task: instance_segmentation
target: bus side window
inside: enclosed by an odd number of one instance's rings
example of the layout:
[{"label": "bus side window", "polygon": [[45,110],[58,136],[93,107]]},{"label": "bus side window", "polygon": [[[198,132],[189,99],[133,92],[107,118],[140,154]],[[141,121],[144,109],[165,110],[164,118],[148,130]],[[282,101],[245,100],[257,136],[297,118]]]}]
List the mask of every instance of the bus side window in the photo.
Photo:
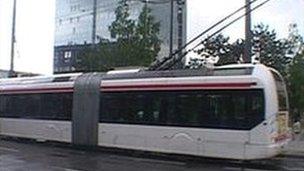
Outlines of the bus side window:
[{"label": "bus side window", "polygon": [[6,99],[5,95],[0,95],[0,117],[2,117],[6,116]]}]

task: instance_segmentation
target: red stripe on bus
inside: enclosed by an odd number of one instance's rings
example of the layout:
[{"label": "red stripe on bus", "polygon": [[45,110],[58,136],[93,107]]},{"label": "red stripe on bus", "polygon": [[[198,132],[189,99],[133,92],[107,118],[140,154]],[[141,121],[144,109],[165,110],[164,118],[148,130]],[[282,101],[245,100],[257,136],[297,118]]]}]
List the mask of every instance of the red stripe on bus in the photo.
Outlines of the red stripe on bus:
[{"label": "red stripe on bus", "polygon": [[171,90],[190,89],[204,89],[209,88],[216,89],[227,88],[225,89],[245,88],[251,88],[249,87],[254,86],[257,84],[254,82],[250,82],[252,83],[216,83],[196,84],[172,84],[164,85],[166,84],[159,85],[161,84],[140,85],[118,85],[102,86],[101,90],[104,91],[123,91],[130,90],[134,91],[147,90],[166,90],[173,89]]},{"label": "red stripe on bus", "polygon": [[0,94],[27,94],[44,93],[62,93],[73,92],[73,87],[66,87],[64,88],[34,88],[18,89],[9,89],[0,91]]},{"label": "red stripe on bus", "polygon": [[[205,89],[239,89],[250,88],[251,86],[255,86],[256,84],[255,82],[252,82],[248,83],[219,83],[197,84],[167,84],[169,85],[161,84],[139,85],[119,85],[103,86],[101,87],[101,91],[108,91],[106,92],[113,91],[140,91],[145,90],[149,91],[158,90],[189,90],[194,89],[192,90]],[[0,94],[15,94],[46,93],[63,93],[72,92],[74,91],[73,87],[68,87],[62,88],[58,87],[60,88],[37,88],[15,89],[9,89],[0,91]]]}]

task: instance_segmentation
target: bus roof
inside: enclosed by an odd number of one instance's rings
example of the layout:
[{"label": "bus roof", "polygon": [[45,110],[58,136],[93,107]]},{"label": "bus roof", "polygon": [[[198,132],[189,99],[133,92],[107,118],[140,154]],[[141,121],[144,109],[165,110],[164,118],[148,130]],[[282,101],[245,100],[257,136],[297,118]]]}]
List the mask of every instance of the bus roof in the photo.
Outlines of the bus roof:
[{"label": "bus roof", "polygon": [[[232,65],[227,65],[218,67],[210,68],[197,69],[187,70],[177,70],[155,71],[136,70],[128,71],[124,72],[124,71],[115,72],[117,71],[111,71],[103,76],[103,80],[129,79],[152,78],[168,78],[181,77],[210,76],[239,76],[252,75],[254,69],[258,66],[265,66],[260,64],[234,64]],[[47,76],[40,76],[30,77],[18,78],[0,79],[0,85],[5,85],[28,84],[50,83],[67,82],[73,82],[82,73],[73,73],[69,74],[63,74]]]}]

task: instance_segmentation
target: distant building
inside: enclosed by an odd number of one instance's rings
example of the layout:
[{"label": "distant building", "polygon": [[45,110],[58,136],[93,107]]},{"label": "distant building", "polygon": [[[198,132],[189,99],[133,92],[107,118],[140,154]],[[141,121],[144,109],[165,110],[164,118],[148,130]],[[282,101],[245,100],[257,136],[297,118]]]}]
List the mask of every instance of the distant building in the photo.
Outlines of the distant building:
[{"label": "distant building", "polygon": [[[80,49],[87,46],[93,42],[97,42],[105,40],[116,41],[111,39],[108,28],[115,19],[115,10],[119,1],[120,0],[97,0],[96,11],[96,33],[93,38],[93,14],[94,0],[56,0],[56,20],[54,58],[54,72],[58,73],[63,72],[68,72],[73,71],[73,65],[75,60],[75,56]],[[160,22],[160,34],[159,36],[162,42],[161,49],[159,57],[167,56],[169,54],[170,30],[170,1],[166,0],[148,0],[148,5],[152,10],[152,14],[156,20]],[[180,42],[180,46],[186,42],[186,4],[180,2],[184,2],[187,0],[174,0],[173,35],[173,46],[176,50],[178,46],[178,42]],[[140,13],[144,4],[144,0],[132,0],[130,3],[130,8],[131,18],[136,19]]]},{"label": "distant building", "polygon": [[54,72],[55,74],[59,73],[63,73],[72,72],[76,71],[75,67],[78,54],[79,54],[79,52],[86,48],[87,48],[92,45],[90,44],[84,44],[80,45],[69,45],[55,46],[54,51]]}]

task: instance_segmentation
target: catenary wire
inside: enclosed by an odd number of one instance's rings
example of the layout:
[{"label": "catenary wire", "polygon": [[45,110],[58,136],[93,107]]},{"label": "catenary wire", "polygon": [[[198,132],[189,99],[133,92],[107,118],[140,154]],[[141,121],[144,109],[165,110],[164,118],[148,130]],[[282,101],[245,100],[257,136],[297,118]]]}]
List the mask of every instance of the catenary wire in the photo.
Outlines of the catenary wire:
[{"label": "catenary wire", "polygon": [[[166,60],[166,61],[161,63],[156,70],[165,70],[169,69],[174,66],[177,62],[183,59],[188,53],[192,51],[196,48],[201,45],[202,42],[206,41],[212,37],[216,35],[222,31],[236,22],[245,16],[249,13],[250,13],[256,10],[271,0],[266,0],[264,1],[253,8],[248,12],[247,12],[240,16],[235,19],[219,29],[215,32],[202,41],[198,44],[189,50],[188,49],[185,53],[184,51],[183,54],[177,58],[175,58],[173,57],[177,54],[176,52],[174,56],[170,57],[172,58]],[[170,63],[166,65],[167,60],[168,62]],[[169,62],[170,59],[174,61],[170,61]],[[179,54],[181,52],[180,50]]]}]

